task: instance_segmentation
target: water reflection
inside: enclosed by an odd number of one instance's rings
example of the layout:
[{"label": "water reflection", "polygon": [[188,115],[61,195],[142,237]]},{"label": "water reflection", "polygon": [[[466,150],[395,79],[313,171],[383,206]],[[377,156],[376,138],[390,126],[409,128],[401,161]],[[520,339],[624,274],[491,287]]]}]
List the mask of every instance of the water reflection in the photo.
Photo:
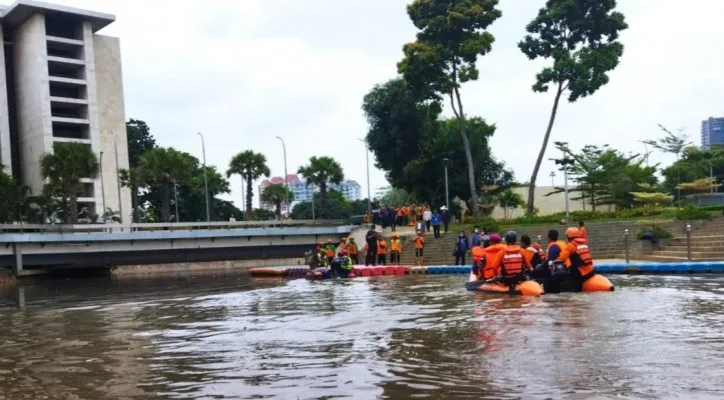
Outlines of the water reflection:
[{"label": "water reflection", "polygon": [[178,398],[397,398],[587,398],[595,395],[637,398],[722,398],[724,379],[720,373],[724,322],[723,286],[720,279],[700,277],[618,277],[615,283],[621,289],[612,293],[547,295],[541,298],[502,297],[465,292],[461,276],[410,277],[334,282],[248,280],[244,278],[116,281],[110,280],[50,282],[5,290],[0,315],[4,338],[0,345],[0,399],[73,398],[77,399]]}]

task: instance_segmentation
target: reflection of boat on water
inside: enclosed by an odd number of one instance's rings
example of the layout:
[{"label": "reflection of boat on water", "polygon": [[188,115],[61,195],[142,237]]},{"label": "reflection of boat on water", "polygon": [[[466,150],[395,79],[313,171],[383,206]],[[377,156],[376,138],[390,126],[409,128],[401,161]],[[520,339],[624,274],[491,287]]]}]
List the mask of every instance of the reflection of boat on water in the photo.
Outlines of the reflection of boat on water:
[{"label": "reflection of boat on water", "polygon": [[546,293],[582,292],[607,292],[614,291],[615,287],[605,276],[598,274],[593,275],[581,284],[579,280],[569,274],[561,274],[559,275],[554,275],[546,279],[537,279],[536,281],[542,285]]}]

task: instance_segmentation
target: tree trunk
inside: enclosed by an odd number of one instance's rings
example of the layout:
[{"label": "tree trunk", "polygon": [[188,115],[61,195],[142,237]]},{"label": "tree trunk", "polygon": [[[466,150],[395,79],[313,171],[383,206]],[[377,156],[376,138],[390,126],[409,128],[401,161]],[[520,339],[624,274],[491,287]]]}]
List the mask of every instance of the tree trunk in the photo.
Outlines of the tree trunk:
[{"label": "tree trunk", "polygon": [[321,182],[319,186],[320,190],[320,219],[324,219],[328,215],[327,212],[326,206],[327,202],[327,185],[325,182]]},{"label": "tree trunk", "polygon": [[246,179],[247,186],[246,191],[246,210],[247,214],[250,214],[252,209],[253,188],[252,186],[253,184],[253,180],[251,176],[247,176]]},{"label": "tree trunk", "polygon": [[560,99],[563,92],[563,84],[559,83],[554,102],[551,112],[547,128],[539,154],[536,161],[529,185],[528,198],[526,213],[529,216],[533,215],[534,209],[534,202],[536,182],[540,168],[547,146],[555,120]]},{"label": "tree trunk", "polygon": [[68,201],[66,210],[67,214],[67,219],[68,224],[75,224],[78,222],[77,203],[77,192],[75,188],[68,190]]},{"label": "tree trunk", "polygon": [[[132,214],[131,212],[132,221],[135,223],[139,222],[138,219],[138,186],[134,185],[130,185],[131,194],[132,206]],[[121,218],[123,217],[122,215]]]},{"label": "tree trunk", "polygon": [[164,224],[170,221],[171,211],[170,213],[170,208],[171,198],[170,200],[171,192],[168,184],[162,184],[160,190],[161,188],[161,219]]},{"label": "tree trunk", "polygon": [[480,208],[478,201],[477,189],[475,179],[474,161],[473,161],[470,142],[467,133],[466,119],[461,101],[461,97],[458,89],[456,87],[454,91],[458,106],[458,111],[457,115],[459,122],[461,135],[463,140],[463,144],[466,156],[468,171],[469,188],[471,192],[471,196],[470,200],[472,204],[472,212],[475,219],[478,219],[480,215]]},{"label": "tree trunk", "polygon": [[281,201],[279,200],[275,202],[276,212],[277,217],[280,218],[281,216]]}]

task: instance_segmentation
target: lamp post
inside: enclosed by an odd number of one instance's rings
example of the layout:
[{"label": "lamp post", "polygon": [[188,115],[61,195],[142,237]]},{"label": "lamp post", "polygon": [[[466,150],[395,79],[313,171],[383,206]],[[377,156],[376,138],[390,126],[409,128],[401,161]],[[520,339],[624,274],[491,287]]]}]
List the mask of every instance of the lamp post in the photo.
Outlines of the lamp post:
[{"label": "lamp post", "polygon": [[357,139],[365,143],[366,165],[367,181],[368,203],[368,215],[372,215],[371,192],[370,183],[370,179],[369,156],[369,150],[367,144],[367,142],[363,139]]},{"label": "lamp post", "polygon": [[[102,205],[101,209],[102,213],[101,215],[105,224],[105,215],[106,203],[104,187],[103,164],[103,158],[104,152],[100,150],[99,156],[100,174],[99,172],[100,178],[100,185],[102,200]],[[97,214],[97,209],[96,212]]]},{"label": "lamp post", "polygon": [[209,200],[208,181],[206,163],[205,143],[203,134],[201,132],[197,132],[201,139],[202,145],[203,166],[204,178],[205,187],[205,191],[206,211],[207,223],[210,223],[210,207]]},{"label": "lamp post", "polygon": [[552,159],[558,165],[562,165],[562,169],[564,173],[564,182],[565,204],[565,208],[566,222],[568,222],[570,218],[569,203],[568,180],[568,166],[574,164],[574,160],[564,155],[564,157],[560,159]]},{"label": "lamp post", "polygon": [[[315,196],[315,187],[316,186],[312,185],[311,196],[311,200],[312,218],[313,222],[316,220],[315,209],[314,194]],[[307,183],[307,186],[309,186],[309,183]]]},{"label": "lamp post", "polygon": [[287,199],[286,206],[287,204],[287,212],[289,215],[290,211],[289,209],[290,205],[290,197],[289,199],[290,193],[288,180],[287,167],[287,161],[286,148],[284,140],[280,136],[276,136],[276,138],[280,140],[282,144],[283,149],[284,165],[284,180],[287,191],[286,195]]},{"label": "lamp post", "polygon": [[625,258],[627,265],[630,261],[629,248],[629,230],[627,227],[624,231]]},{"label": "lamp post", "polygon": [[449,159],[444,157],[443,161],[444,165],[445,191],[446,204],[446,208],[449,212],[450,208],[449,203],[449,195],[448,174],[448,169]]},{"label": "lamp post", "polygon": [[690,261],[692,260],[691,249],[691,225],[687,223],[686,228],[687,250],[687,260]]},{"label": "lamp post", "polygon": [[549,175],[551,178],[551,186],[554,187],[555,187],[555,175],[556,177],[555,171],[551,171],[550,175]]}]

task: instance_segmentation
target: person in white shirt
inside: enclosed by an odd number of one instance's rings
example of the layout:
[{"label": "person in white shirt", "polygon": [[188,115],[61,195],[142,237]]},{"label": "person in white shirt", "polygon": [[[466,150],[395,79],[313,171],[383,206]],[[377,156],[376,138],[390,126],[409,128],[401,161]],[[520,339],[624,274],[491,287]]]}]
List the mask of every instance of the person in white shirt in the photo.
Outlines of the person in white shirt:
[{"label": "person in white shirt", "polygon": [[426,207],[423,213],[423,220],[425,224],[427,232],[430,232],[432,216],[432,213],[428,206]]}]

